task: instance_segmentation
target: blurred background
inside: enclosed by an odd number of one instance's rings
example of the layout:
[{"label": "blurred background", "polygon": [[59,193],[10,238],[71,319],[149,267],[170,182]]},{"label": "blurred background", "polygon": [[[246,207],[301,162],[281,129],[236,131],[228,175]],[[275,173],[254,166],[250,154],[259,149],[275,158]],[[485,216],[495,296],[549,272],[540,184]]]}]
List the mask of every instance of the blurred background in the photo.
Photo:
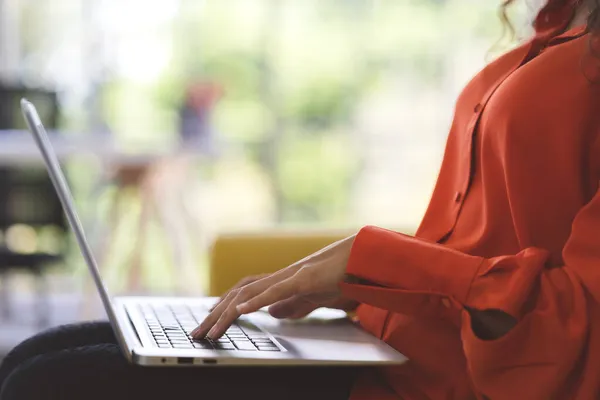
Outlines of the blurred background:
[{"label": "blurred background", "polygon": [[526,34],[537,4],[518,4],[511,12],[518,34],[514,41],[505,36],[497,13],[500,1],[451,0],[0,0],[0,352],[45,326],[101,316],[95,292],[67,227],[30,135],[25,131],[17,101],[25,95],[37,106],[70,182],[81,216],[112,292],[207,294],[210,247],[216,237],[226,232],[353,230],[369,223],[409,233],[416,230],[434,185],[457,94],[479,69]]}]

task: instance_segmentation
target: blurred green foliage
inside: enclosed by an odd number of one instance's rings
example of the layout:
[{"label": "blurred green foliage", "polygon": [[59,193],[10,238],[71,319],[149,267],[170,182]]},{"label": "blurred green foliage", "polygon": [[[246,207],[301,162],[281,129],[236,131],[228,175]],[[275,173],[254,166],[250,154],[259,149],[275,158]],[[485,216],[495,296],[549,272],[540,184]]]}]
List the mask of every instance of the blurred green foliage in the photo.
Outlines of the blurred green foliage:
[{"label": "blurred green foliage", "polygon": [[[498,3],[475,0],[180,0],[176,14],[166,25],[147,32],[148,40],[167,45],[169,61],[156,79],[149,82],[122,77],[116,72],[108,73],[100,93],[103,117],[122,142],[136,146],[164,146],[177,141],[177,108],[181,104],[186,87],[197,79],[218,82],[224,88],[224,96],[214,111],[213,122],[226,153],[231,147],[240,150],[249,166],[261,168],[270,183],[276,209],[275,218],[277,223],[293,223],[316,220],[327,223],[344,220],[343,213],[348,211],[352,181],[360,172],[361,149],[354,143],[353,128],[358,108],[372,92],[388,85],[397,77],[409,77],[416,87],[440,91],[448,57],[465,38],[477,38],[491,47],[501,33],[496,15]],[[36,13],[42,15],[52,2],[36,8],[32,0],[23,4],[28,27]],[[39,31],[34,29],[25,44],[39,41]],[[139,21],[131,19],[132,27]]]},{"label": "blurred green foliage", "polygon": [[343,221],[348,208],[349,191],[354,177],[359,173],[359,152],[350,133],[357,105],[381,79],[390,74],[409,74],[426,85],[438,85],[450,41],[440,30],[456,36],[469,31],[489,37],[498,34],[497,25],[491,23],[494,7],[465,6],[464,1],[391,1],[343,0],[314,1],[274,0],[253,1],[231,0],[197,2],[183,1],[178,16],[173,22],[173,59],[163,77],[154,87],[154,96],[159,107],[172,108],[178,104],[186,84],[195,79],[211,79],[223,85],[226,95],[215,111],[214,121],[222,138],[243,148],[248,161],[261,165],[270,178],[280,224],[316,221],[331,223]]}]

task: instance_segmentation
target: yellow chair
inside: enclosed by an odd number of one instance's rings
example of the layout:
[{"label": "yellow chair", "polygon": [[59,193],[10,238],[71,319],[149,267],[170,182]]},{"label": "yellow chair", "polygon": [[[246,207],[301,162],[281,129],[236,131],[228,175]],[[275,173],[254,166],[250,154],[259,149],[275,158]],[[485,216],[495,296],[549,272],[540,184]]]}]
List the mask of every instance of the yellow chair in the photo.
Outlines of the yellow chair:
[{"label": "yellow chair", "polygon": [[210,261],[208,295],[213,296],[219,296],[225,292],[244,277],[248,276],[274,272],[291,264],[324,247],[353,233],[348,231],[303,231],[299,232],[274,230],[270,231],[251,233],[225,234],[218,237],[212,247]]}]

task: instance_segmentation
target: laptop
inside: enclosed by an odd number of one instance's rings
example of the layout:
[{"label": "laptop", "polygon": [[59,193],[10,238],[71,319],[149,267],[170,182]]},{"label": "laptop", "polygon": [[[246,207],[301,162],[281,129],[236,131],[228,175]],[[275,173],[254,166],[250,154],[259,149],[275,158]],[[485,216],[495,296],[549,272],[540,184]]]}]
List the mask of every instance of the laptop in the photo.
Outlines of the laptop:
[{"label": "laptop", "polygon": [[33,104],[23,98],[21,102],[22,112],[44,160],[47,169],[84,259],[92,276],[122,352],[130,363],[146,366],[202,366],[206,367],[227,366],[334,366],[398,365],[407,361],[405,357],[382,341],[364,331],[349,319],[330,310],[321,309],[300,321],[275,320],[263,310],[239,318],[223,337],[215,341],[205,340],[193,340],[190,334],[208,314],[217,299],[208,297],[200,298],[168,297],[110,296],[102,279],[94,256],[75,208],[72,196],[44,127]]}]

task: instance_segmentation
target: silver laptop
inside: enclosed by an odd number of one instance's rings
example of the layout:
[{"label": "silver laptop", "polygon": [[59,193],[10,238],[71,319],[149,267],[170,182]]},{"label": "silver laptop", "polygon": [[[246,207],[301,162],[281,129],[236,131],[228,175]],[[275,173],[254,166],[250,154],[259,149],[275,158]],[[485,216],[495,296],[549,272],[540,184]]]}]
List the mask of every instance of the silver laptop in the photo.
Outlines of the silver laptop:
[{"label": "silver laptop", "polygon": [[60,199],[66,216],[98,290],[110,322],[125,356],[131,363],[150,366],[220,366],[293,365],[391,365],[404,363],[406,358],[382,341],[365,332],[344,316],[328,310],[318,310],[306,319],[298,321],[278,321],[262,311],[242,317],[217,341],[195,341],[190,338],[191,331],[199,325],[215,302],[215,298],[111,297],[104,284],[75,208],[71,193],[60,167],[58,160],[35,107],[24,98],[21,102],[23,115],[44,159],[48,172]]}]

